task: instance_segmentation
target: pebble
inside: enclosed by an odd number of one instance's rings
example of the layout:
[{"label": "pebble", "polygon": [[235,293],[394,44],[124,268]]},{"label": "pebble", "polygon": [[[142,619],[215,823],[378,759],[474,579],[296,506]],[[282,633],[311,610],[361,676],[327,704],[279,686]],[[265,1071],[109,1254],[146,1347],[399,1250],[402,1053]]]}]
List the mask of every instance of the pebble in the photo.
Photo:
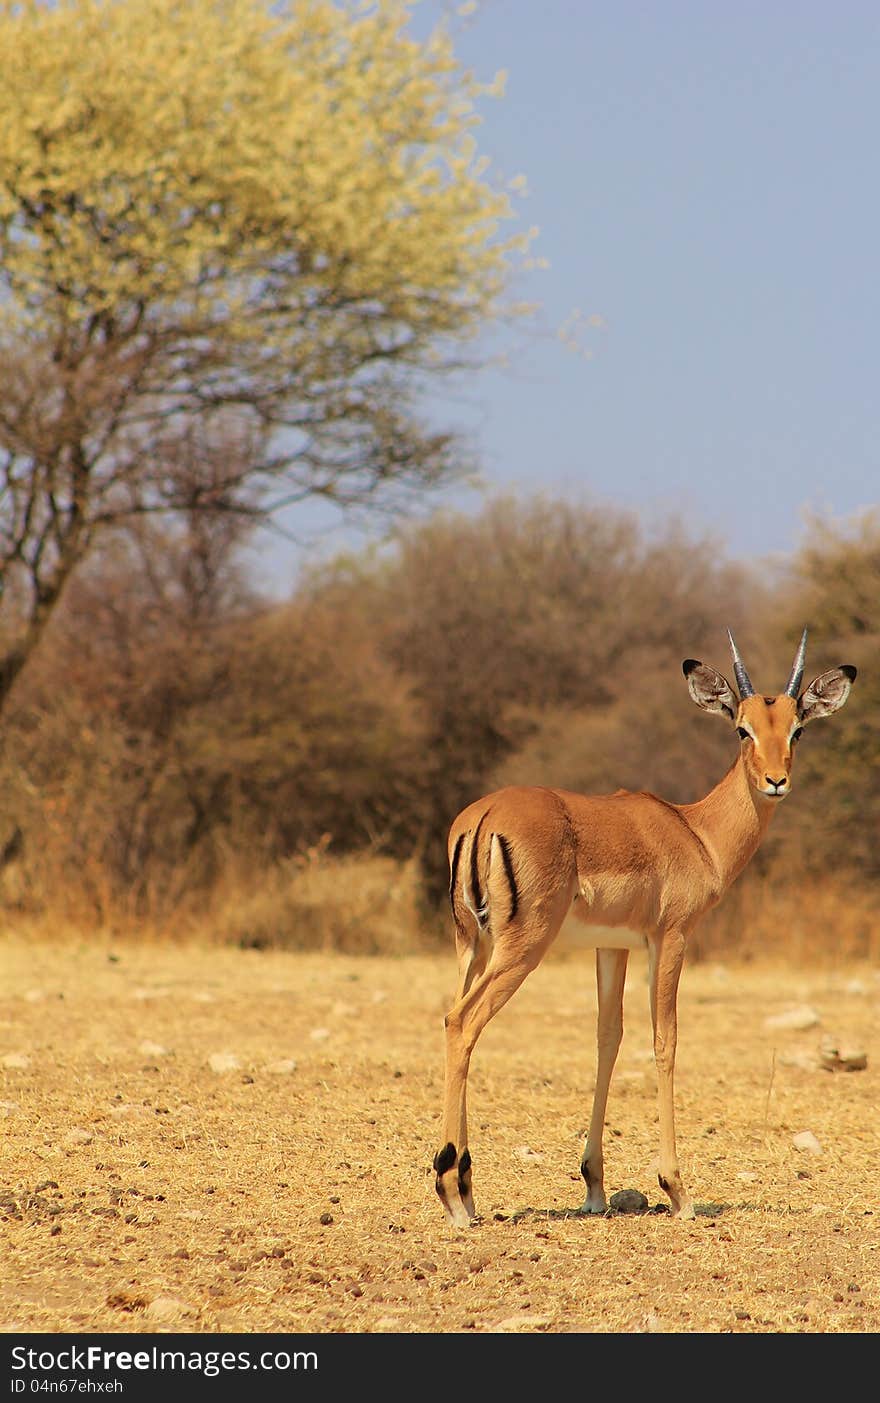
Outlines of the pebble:
[{"label": "pebble", "polygon": [[217,1052],[210,1055],[207,1059],[207,1064],[211,1070],[218,1074],[238,1070],[242,1067],[240,1060],[235,1054],[227,1052]]},{"label": "pebble", "polygon": [[277,1075],[289,1075],[295,1071],[297,1065],[295,1059],[289,1058],[279,1060],[266,1065],[264,1069],[268,1074]]},{"label": "pebble", "polygon": [[551,1318],[547,1316],[534,1315],[526,1313],[519,1313],[507,1317],[494,1326],[494,1332],[513,1332],[528,1329],[541,1329],[551,1324]]},{"label": "pebble", "polygon": [[82,1127],[73,1127],[67,1133],[64,1138],[64,1143],[69,1146],[80,1145],[88,1145],[92,1143],[94,1138],[93,1134],[89,1131]]},{"label": "pebble", "polygon": [[792,1144],[796,1149],[808,1152],[817,1155],[822,1153],[822,1148],[816,1136],[810,1130],[804,1130],[794,1135],[792,1139]]},{"label": "pebble", "polygon": [[819,1015],[810,1006],[802,1005],[778,1014],[767,1017],[764,1021],[764,1027],[775,1029],[802,1031],[817,1026],[821,1021]]},{"label": "pebble", "polygon": [[160,1295],[147,1305],[144,1314],[145,1318],[160,1324],[173,1324],[191,1318],[195,1318],[198,1314],[197,1308],[182,1299],[166,1295]]},{"label": "pebble", "polygon": [[848,1071],[864,1070],[867,1066],[867,1054],[863,1049],[852,1046],[848,1046],[829,1038],[824,1040],[820,1049],[820,1062],[823,1069],[831,1071],[843,1070]]},{"label": "pebble", "polygon": [[528,1146],[520,1146],[515,1149],[514,1153],[521,1160],[529,1162],[542,1162],[544,1159],[544,1155],[534,1151]]},{"label": "pebble", "polygon": [[12,1069],[25,1069],[29,1068],[31,1064],[31,1060],[26,1054],[13,1052],[4,1055],[0,1060],[0,1065]]}]

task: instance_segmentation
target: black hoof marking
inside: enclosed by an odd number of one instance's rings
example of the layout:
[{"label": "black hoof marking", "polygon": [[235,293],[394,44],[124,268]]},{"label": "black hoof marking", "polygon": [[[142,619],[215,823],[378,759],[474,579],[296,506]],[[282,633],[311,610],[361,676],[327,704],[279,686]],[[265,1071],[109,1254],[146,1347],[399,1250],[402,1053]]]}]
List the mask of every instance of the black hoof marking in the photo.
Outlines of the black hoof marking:
[{"label": "black hoof marking", "polygon": [[470,1188],[471,1170],[472,1163],[469,1151],[466,1148],[462,1153],[458,1167],[458,1183],[460,1195],[463,1197],[467,1194]]},{"label": "black hoof marking", "polygon": [[438,1151],[433,1160],[433,1167],[438,1176],[442,1176],[454,1165],[456,1158],[456,1148],[450,1141],[442,1150]]},{"label": "black hoof marking", "polygon": [[668,1182],[663,1176],[658,1174],[658,1184],[665,1193],[670,1194],[670,1190]]}]

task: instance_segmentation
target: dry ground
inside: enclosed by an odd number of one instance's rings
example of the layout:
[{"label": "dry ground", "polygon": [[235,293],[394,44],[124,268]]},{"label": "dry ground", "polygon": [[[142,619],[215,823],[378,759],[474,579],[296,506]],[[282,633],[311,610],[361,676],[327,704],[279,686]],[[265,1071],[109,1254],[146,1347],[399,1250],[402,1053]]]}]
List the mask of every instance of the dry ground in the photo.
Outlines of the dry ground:
[{"label": "dry ground", "polygon": [[[0,1318],[4,1332],[556,1332],[865,1333],[880,1328],[880,1216],[877,1111],[880,1058],[880,970],[863,966],[819,970],[692,965],[683,976],[677,1090],[680,1158],[698,1207],[696,1222],[679,1223],[662,1214],[585,1219],[572,1214],[583,1197],[577,1166],[594,1074],[594,973],[588,952],[555,953],[486,1030],[475,1054],[471,1080],[471,1139],[480,1225],[461,1234],[446,1228],[429,1164],[439,1138],[443,1049],[442,1018],[455,980],[452,956],[387,959],[104,942],[50,945],[11,939],[2,946],[0,1004]],[[656,1204],[657,1127],[643,956],[631,956],[626,1032],[608,1112],[608,1188],[640,1188]],[[829,1033],[865,1048],[869,1066],[861,1072],[828,1072],[817,1068],[819,1043]],[[812,1005],[822,1022],[807,1031],[770,1031],[764,1020],[799,1004]],[[793,1136],[812,1130],[822,1152],[795,1149]],[[226,1072],[210,1069],[214,1053],[238,1059]]]}]

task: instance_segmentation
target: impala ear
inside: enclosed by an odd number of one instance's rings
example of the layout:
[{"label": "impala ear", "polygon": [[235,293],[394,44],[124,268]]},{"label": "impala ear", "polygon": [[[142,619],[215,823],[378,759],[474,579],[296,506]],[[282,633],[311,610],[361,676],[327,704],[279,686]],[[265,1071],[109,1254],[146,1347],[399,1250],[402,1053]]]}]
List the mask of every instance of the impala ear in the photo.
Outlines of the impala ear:
[{"label": "impala ear", "polygon": [[738,704],[737,699],[730,685],[722,675],[709,666],[695,659],[686,659],[682,665],[692,699],[704,710],[724,713],[732,722],[735,718]]},{"label": "impala ear", "polygon": [[801,724],[805,724],[833,713],[842,707],[848,698],[853,682],[857,675],[857,668],[851,665],[843,665],[826,672],[814,679],[798,700],[797,710]]}]

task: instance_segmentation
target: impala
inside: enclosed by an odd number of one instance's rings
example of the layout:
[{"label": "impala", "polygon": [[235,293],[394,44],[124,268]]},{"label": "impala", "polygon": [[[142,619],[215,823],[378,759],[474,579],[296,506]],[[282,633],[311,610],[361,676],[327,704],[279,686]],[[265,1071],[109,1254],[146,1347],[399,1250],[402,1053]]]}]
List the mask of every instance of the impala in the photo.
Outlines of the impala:
[{"label": "impala", "polygon": [[694,658],[682,663],[691,697],[702,710],[723,714],[734,727],[741,743],[738,757],[712,792],[696,802],[679,806],[642,791],[589,797],[551,787],[506,787],[471,804],[453,821],[449,835],[450,893],[459,970],[458,994],[446,1018],[446,1074],[443,1146],[435,1156],[436,1190],[453,1225],[466,1226],[475,1220],[466,1102],[469,1060],[481,1031],[543,958],[567,917],[589,926],[620,929],[636,937],[595,936],[598,995],[597,1069],[592,1111],[579,1169],[587,1187],[582,1213],[605,1213],[603,1130],[610,1081],[623,1033],[623,997],[629,945],[647,944],[654,1056],[658,1081],[660,1151],[658,1179],[676,1217],[693,1218],[693,1202],[682,1181],[675,1143],[673,1079],[677,1037],[677,991],[688,936],[704,913],[716,905],[756,851],[779,801],[790,791],[793,749],[805,725],[842,707],[858,670],[846,664],[822,673],[801,693],[807,633],[805,628],[786,688],[776,696],[757,695],[729,630],[738,696],[723,675]]}]

